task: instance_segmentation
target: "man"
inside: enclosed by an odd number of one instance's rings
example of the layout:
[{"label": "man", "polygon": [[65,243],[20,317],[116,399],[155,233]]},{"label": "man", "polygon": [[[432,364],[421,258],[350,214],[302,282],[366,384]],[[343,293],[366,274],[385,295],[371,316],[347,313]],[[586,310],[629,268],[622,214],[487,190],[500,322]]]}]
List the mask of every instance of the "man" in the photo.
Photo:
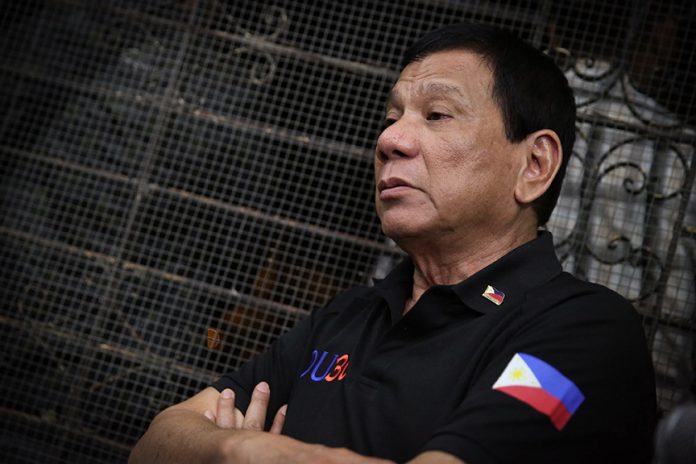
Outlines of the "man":
[{"label": "man", "polygon": [[582,282],[561,271],[549,233],[536,231],[546,222],[557,199],[565,167],[574,139],[574,102],[567,81],[549,58],[509,34],[486,25],[452,25],[427,35],[406,52],[405,66],[386,103],[385,126],[375,150],[376,207],[385,234],[395,240],[410,257],[374,287],[353,289],[335,298],[278,340],[270,350],[193,397],[160,413],[132,453],[132,462],[381,462],[379,458],[413,462],[649,462],[655,411],[653,374],[640,322],[630,304],[606,288]]}]

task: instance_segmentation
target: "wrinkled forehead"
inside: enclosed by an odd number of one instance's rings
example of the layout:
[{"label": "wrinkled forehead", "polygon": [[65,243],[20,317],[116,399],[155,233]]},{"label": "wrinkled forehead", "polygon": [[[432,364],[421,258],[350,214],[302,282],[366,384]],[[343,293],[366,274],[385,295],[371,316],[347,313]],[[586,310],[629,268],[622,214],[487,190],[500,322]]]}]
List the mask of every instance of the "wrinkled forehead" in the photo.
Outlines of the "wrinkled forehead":
[{"label": "wrinkled forehead", "polygon": [[492,97],[493,75],[490,65],[480,54],[464,49],[456,49],[433,53],[410,63],[404,68],[388,95],[388,103],[397,103],[407,98],[430,98],[441,97],[468,101]]},{"label": "wrinkled forehead", "polygon": [[457,99],[467,99],[467,97],[462,89],[454,83],[443,81],[432,80],[434,81],[423,81],[414,83],[410,85],[402,81],[400,86],[398,80],[389,93],[387,101],[388,104],[395,104],[400,102],[406,97],[405,92],[411,98],[428,98],[443,97]]}]

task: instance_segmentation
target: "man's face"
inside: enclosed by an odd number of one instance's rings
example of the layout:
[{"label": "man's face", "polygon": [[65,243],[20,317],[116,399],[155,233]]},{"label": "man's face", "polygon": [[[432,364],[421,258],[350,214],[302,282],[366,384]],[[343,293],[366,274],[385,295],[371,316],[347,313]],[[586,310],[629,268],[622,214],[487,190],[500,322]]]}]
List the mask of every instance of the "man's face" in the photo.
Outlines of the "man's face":
[{"label": "man's face", "polygon": [[435,53],[418,62],[411,63],[402,72],[390,95],[385,114],[386,127],[378,138],[375,155],[376,207],[385,234],[396,240],[414,238],[436,239],[499,232],[517,211],[514,196],[515,180],[521,168],[517,154],[522,147],[507,140],[501,112],[492,95],[493,80],[491,69],[478,55],[462,49]]}]

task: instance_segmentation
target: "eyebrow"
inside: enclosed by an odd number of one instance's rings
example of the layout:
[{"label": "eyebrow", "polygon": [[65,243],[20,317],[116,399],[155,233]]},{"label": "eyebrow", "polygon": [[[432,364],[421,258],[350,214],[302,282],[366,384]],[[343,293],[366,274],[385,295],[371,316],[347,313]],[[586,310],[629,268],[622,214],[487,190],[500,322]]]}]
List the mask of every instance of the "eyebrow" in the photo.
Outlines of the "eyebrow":
[{"label": "eyebrow", "polygon": [[[456,98],[456,103],[467,105],[468,100],[459,87],[450,84],[439,82],[430,82],[426,84],[418,86],[417,90],[417,94],[419,97],[426,96],[444,96],[448,98]],[[392,88],[388,95],[386,106],[393,105],[401,100],[401,94],[394,88]]]}]

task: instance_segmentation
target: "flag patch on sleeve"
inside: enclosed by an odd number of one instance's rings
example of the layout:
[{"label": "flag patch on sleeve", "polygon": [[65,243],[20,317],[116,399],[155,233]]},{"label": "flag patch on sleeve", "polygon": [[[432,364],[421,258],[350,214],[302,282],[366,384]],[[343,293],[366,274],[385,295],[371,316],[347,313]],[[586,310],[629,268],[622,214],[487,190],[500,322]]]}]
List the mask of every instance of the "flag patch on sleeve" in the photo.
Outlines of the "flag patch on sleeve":
[{"label": "flag patch on sleeve", "polygon": [[557,430],[562,430],[584,400],[584,396],[574,383],[549,364],[533,356],[523,353],[516,353],[492,387],[527,404],[536,410],[548,416]]}]

